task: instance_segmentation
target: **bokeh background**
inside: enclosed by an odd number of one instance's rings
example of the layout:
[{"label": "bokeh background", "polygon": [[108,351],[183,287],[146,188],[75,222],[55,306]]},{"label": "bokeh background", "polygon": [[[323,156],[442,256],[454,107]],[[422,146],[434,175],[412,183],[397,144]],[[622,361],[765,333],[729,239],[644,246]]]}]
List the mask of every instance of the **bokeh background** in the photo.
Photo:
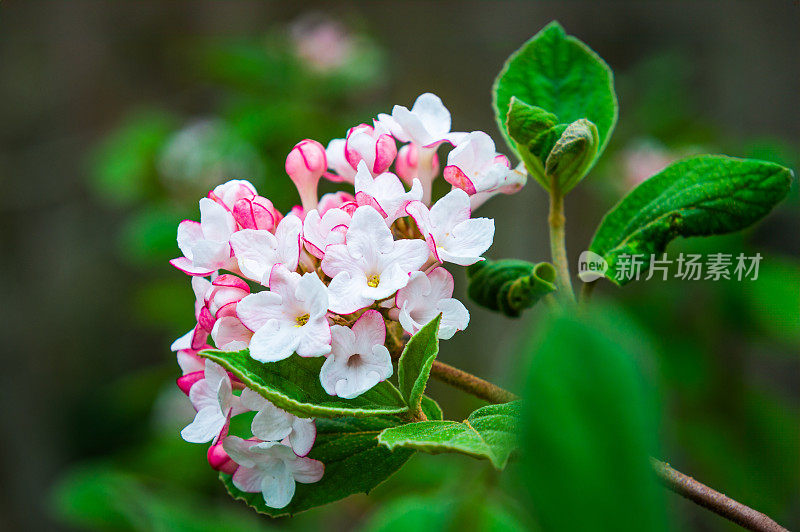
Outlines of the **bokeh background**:
[{"label": "bokeh background", "polygon": [[[287,520],[262,519],[228,498],[205,462],[205,448],[184,443],[177,432],[192,416],[173,382],[178,372],[168,344],[191,326],[193,296],[185,277],[166,263],[176,255],[175,229],[180,219],[197,217],[197,199],[214,184],[230,178],[249,178],[283,210],[295,203],[294,192],[282,170],[285,154],[306,136],[324,143],[397,103],[409,106],[420,92],[435,91],[452,111],[454,130],[486,130],[502,145],[489,105],[491,84],[506,56],[553,18],[596,50],[615,69],[620,120],[602,163],[567,201],[568,243],[572,262],[586,246],[601,216],[625,191],[673,159],[699,151],[771,159],[797,169],[800,148],[800,5],[790,0],[754,2],[239,2],[4,2],[0,9],[0,157],[3,296],[0,317],[5,335],[0,382],[3,435],[0,439],[0,530],[341,530],[380,529],[411,505],[457,500],[492,509],[471,526],[508,531],[521,508],[484,464],[464,457],[416,456],[397,476],[373,492]],[[601,286],[597,298],[617,298],[647,333],[657,355],[651,373],[661,392],[662,452],[676,467],[775,517],[789,528],[800,527],[798,408],[800,365],[800,201],[795,180],[790,197],[763,223],[739,236],[675,243],[670,251],[761,252],[765,257],[756,282],[639,282],[618,290]],[[537,328],[537,310],[514,322],[468,304],[473,316],[468,331],[443,344],[439,358],[515,389],[526,338]],[[533,182],[518,195],[493,199],[480,214],[496,218],[497,234],[490,256],[547,260],[546,197]],[[727,530],[732,525],[676,497],[668,497],[676,529]],[[430,387],[450,419],[462,419],[480,403],[434,383]],[[464,298],[462,270],[455,279]]]}]

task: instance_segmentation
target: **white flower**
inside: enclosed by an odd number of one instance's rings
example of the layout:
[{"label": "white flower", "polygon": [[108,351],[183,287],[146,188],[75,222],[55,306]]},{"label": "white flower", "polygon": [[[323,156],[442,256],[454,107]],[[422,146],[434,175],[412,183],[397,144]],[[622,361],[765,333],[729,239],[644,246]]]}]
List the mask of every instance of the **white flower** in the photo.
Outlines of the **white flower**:
[{"label": "white flower", "polygon": [[208,198],[202,198],[199,203],[201,215],[201,222],[185,220],[178,225],[177,239],[178,245],[184,256],[170,261],[172,265],[190,275],[207,276],[219,269],[235,269],[236,262],[231,256],[231,250],[229,239],[236,229],[236,223],[231,212],[222,205]]},{"label": "white flower", "polygon": [[424,93],[417,98],[411,110],[403,106],[395,105],[391,115],[383,114],[378,115],[378,122],[388,129],[394,137],[403,142],[410,142],[428,148],[433,147],[445,141],[454,143],[463,137],[464,133],[451,133],[451,115],[438,96],[431,93]]},{"label": "white flower", "polygon": [[351,215],[341,208],[330,208],[321,217],[317,209],[308,212],[303,222],[303,239],[306,248],[311,254],[320,259],[324,257],[328,245],[344,243],[346,231],[351,219]]},{"label": "white flower", "polygon": [[372,206],[386,219],[386,223],[390,225],[398,218],[405,215],[405,207],[412,201],[418,201],[422,199],[423,191],[421,182],[415,178],[410,191],[406,191],[399,177],[392,173],[386,172],[373,177],[365,162],[361,161],[358,166],[358,170],[355,176],[356,203],[360,206]]},{"label": "white flower", "polygon": [[270,290],[248,295],[237,304],[237,314],[244,325],[254,332],[250,345],[250,355],[256,360],[263,362],[279,361],[289,357],[295,352],[302,357],[322,356],[330,352],[330,329],[326,317],[328,306],[328,295],[326,287],[315,273],[307,273],[303,276],[287,270],[285,266],[279,264],[273,267],[269,280]]},{"label": "white flower", "polygon": [[280,221],[274,235],[266,230],[244,229],[233,234],[230,240],[240,269],[245,276],[265,286],[269,286],[269,277],[274,264],[282,264],[290,270],[296,270],[300,254],[300,236],[302,228],[302,222],[297,216],[290,214]]},{"label": "white flower", "polygon": [[469,313],[463,304],[452,296],[454,285],[453,277],[444,267],[436,267],[427,275],[423,272],[413,272],[407,286],[397,292],[395,303],[399,310],[399,321],[406,332],[413,335],[438,315],[442,314],[438,335],[439,339],[450,339],[458,330],[463,330],[468,326],[470,317]]},{"label": "white flower", "polygon": [[327,394],[348,399],[356,397],[392,375],[393,371],[390,353],[384,344],[386,332],[384,320],[377,310],[368,310],[356,321],[352,328],[337,325],[331,326],[332,342],[332,349],[321,369],[320,381]]},{"label": "white flower", "polygon": [[273,508],[282,508],[288,505],[294,495],[296,482],[311,483],[319,481],[324,474],[324,466],[321,462],[305,457],[298,457],[290,447],[276,442],[260,442],[229,436],[223,440],[223,449],[239,466],[232,478],[234,486],[243,492],[254,493],[262,492],[266,506]]},{"label": "white flower", "polygon": [[346,243],[328,246],[321,264],[322,270],[333,279],[328,287],[330,299],[329,310],[342,314],[348,314],[370,305],[375,301],[387,298],[407,284],[410,272],[417,270],[426,262],[430,254],[428,247],[422,240],[410,239],[394,241],[390,230],[379,213],[371,207],[362,206],[355,211],[346,235]]},{"label": "white flower", "polygon": [[326,173],[325,177],[332,181],[337,182],[343,181],[353,183],[354,178],[356,171],[354,167],[350,165],[345,155],[345,151],[346,139],[332,139],[329,143],[326,149],[327,167],[335,173]]},{"label": "white flower", "polygon": [[486,218],[471,219],[470,200],[466,192],[457,188],[440,198],[429,210],[422,202],[413,202],[407,206],[407,211],[415,220],[433,252],[439,261],[445,261],[466,266],[483,259],[480,255],[492,245],[494,233],[494,221]]},{"label": "white flower", "polygon": [[448,154],[448,162],[443,172],[444,179],[455,187],[460,188],[471,195],[482,192],[492,192],[503,186],[507,185],[514,172],[510,167],[510,163],[506,157],[495,152],[495,144],[489,135],[481,131],[473,131]]},{"label": "white flower", "polygon": [[223,316],[215,321],[211,334],[212,338],[217,349],[230,352],[239,351],[247,348],[254,333],[246,327],[237,316]]},{"label": "white flower", "polygon": [[250,410],[257,412],[252,422],[251,429],[254,436],[265,441],[280,441],[286,438],[294,452],[299,456],[305,456],[310,452],[316,437],[316,427],[313,419],[297,417],[279,408],[250,388],[245,388],[241,396],[241,403]]},{"label": "white flower", "polygon": [[243,412],[239,398],[233,394],[230,378],[224,368],[208,359],[205,364],[204,378],[191,386],[189,397],[197,413],[192,423],[186,427],[180,432],[183,439],[191,443],[203,443],[216,439],[227,423],[231,416]]}]

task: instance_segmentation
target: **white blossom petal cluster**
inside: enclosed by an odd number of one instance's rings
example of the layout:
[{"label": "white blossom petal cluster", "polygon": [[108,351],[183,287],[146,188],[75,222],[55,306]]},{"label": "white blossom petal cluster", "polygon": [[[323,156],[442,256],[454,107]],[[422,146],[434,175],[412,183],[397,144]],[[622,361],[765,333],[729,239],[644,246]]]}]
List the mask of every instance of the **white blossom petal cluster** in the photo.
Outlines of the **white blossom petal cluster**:
[{"label": "white blossom petal cluster", "polygon": [[[511,167],[506,157],[496,153],[494,143],[485,132],[451,132],[451,114],[436,95],[425,93],[409,109],[401,105],[367,123],[352,127],[344,138],[331,140],[326,147],[310,138],[297,143],[286,158],[286,172],[297,188],[301,203],[283,214],[248,181],[235,180],[218,186],[200,201],[200,220],[179,223],[177,241],[183,255],[170,262],[190,276],[195,298],[195,327],[173,343],[182,372],[177,382],[198,413],[181,434],[187,442],[211,444],[207,456],[211,467],[231,475],[234,486],[245,492],[261,492],[268,507],[281,508],[291,503],[296,483],[314,483],[322,477],[325,465],[310,457],[316,434],[315,421],[281,410],[219,365],[198,355],[202,350],[247,351],[256,362],[291,364],[295,357],[322,357],[319,381],[326,393],[344,400],[355,398],[393,375],[397,347],[441,314],[439,337],[446,340],[467,327],[470,316],[465,306],[453,297],[454,279],[443,264],[467,266],[482,260],[494,240],[494,220],[472,216],[472,211],[494,194],[517,192],[527,176]],[[440,173],[438,152],[451,145],[442,174],[453,189],[434,202],[431,185]],[[229,434],[231,417],[254,411],[249,434]],[[317,188],[322,177],[350,188],[318,197]]]}]

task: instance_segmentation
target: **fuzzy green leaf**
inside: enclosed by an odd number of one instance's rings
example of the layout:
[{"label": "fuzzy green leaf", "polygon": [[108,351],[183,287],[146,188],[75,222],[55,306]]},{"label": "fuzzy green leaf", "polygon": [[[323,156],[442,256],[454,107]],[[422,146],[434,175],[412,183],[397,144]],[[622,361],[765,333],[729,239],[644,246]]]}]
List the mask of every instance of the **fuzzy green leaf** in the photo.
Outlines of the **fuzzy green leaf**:
[{"label": "fuzzy green leaf", "polygon": [[704,236],[728,233],[743,229],[765,216],[788,192],[793,175],[789,169],[771,162],[733,158],[720,155],[704,155],[685,159],[672,164],[640,185],[625,197],[605,216],[596,232],[589,249],[603,257],[609,266],[605,276],[620,286],[629,281],[618,271],[618,259],[623,255],[643,255],[644,264],[648,263],[650,256],[664,251],[669,242],[678,237]]},{"label": "fuzzy green leaf", "polygon": [[519,400],[511,403],[487,406],[474,411],[464,422],[448,421],[426,421],[408,424],[384,430],[380,435],[379,442],[390,449],[405,448],[422,451],[434,454],[451,452],[464,454],[478,458],[490,460],[496,469],[503,469],[516,445],[516,434],[520,404]]},{"label": "fuzzy green leaf", "polygon": [[467,268],[469,298],[477,303],[492,310],[499,311],[510,317],[518,317],[522,311],[535,305],[542,297],[555,290],[555,268],[550,264],[545,262],[536,264],[514,259],[505,259],[496,261],[488,260],[479,262]]},{"label": "fuzzy green leaf", "polygon": [[613,84],[613,75],[607,64],[591,49],[575,37],[566,35],[564,29],[556,22],[552,22],[543,29],[509,57],[494,84],[493,101],[497,122],[511,149],[518,151],[518,147],[506,125],[512,96],[531,106],[535,106],[554,114],[562,124],[567,124],[586,118],[596,125],[599,142],[597,150],[592,159],[592,163],[604,150],[616,122],[618,106]]},{"label": "fuzzy green leaf", "polygon": [[282,361],[266,363],[256,361],[249,356],[247,349],[237,352],[226,352],[214,350],[201,351],[200,355],[219,364],[236,376],[246,385],[280,408],[301,417],[333,417],[348,416],[359,417],[403,413],[409,410],[398,390],[388,381],[381,382],[363,394],[353,399],[344,399],[328,395],[322,387],[319,380],[320,369],[324,361],[324,357],[305,358],[294,355]]},{"label": "fuzzy green leaf", "polygon": [[400,449],[393,452],[378,444],[378,436],[382,430],[400,424],[400,419],[381,415],[380,417],[323,419],[317,419],[317,439],[308,457],[324,462],[325,470],[322,479],[315,483],[307,484],[297,483],[295,495],[287,508],[276,509],[266,506],[262,494],[241,492],[233,484],[231,475],[221,474],[220,478],[231,496],[244,502],[257,511],[275,517],[291,515],[322,505],[336,501],[355,493],[368,493],[400,468],[413,454],[412,450]]},{"label": "fuzzy green leaf", "polygon": [[590,120],[580,119],[568,125],[562,133],[548,154],[545,163],[545,177],[554,180],[559,191],[564,195],[568,192],[583,179],[593,162],[597,151],[599,142],[597,128]]},{"label": "fuzzy green leaf", "polygon": [[400,392],[408,405],[412,412],[416,411],[422,399],[432,365],[438,353],[438,331],[441,318],[441,314],[421,328],[407,343],[398,362],[398,380]]},{"label": "fuzzy green leaf", "polygon": [[[520,495],[527,505],[536,509],[536,516],[543,530],[597,530],[602,531],[637,530],[659,531],[667,529],[663,493],[650,469],[649,454],[654,453],[656,426],[653,397],[636,365],[647,353],[642,351],[642,333],[633,327],[622,329],[623,320],[606,312],[601,319],[580,318],[566,313],[552,317],[537,329],[537,339],[531,347],[531,361],[521,415],[519,461],[513,465]],[[581,511],[576,511],[575,504],[579,499]]]}]

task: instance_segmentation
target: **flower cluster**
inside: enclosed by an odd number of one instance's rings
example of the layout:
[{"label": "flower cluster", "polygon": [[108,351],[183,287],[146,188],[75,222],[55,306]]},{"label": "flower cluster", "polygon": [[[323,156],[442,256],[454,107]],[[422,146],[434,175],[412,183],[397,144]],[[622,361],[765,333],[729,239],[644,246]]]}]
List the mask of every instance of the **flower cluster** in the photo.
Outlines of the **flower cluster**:
[{"label": "flower cluster", "polygon": [[[219,186],[200,201],[200,222],[182,221],[176,238],[183,256],[170,262],[190,276],[195,296],[196,326],[172,345],[184,374],[177,380],[198,413],[181,434],[187,442],[211,443],[207,458],[213,468],[233,475],[233,484],[244,492],[261,492],[268,507],[282,508],[292,500],[296,482],[313,483],[322,477],[324,465],[307,457],[316,436],[315,422],[280,410],[215,363],[196,354],[211,347],[226,351],[248,350],[252,359],[269,364],[293,357],[325,357],[318,379],[327,393],[347,400],[358,396],[393,374],[392,355],[407,337],[441,314],[439,337],[446,340],[469,325],[469,313],[462,303],[453,298],[453,276],[441,265],[446,262],[464,266],[480,261],[494,238],[494,220],[472,217],[472,211],[494,194],[516,192],[525,183],[525,172],[511,168],[507,158],[496,153],[494,143],[485,132],[452,133],[450,114],[436,95],[425,93],[409,108],[398,106],[373,121],[350,128],[345,138],[332,140],[326,148],[312,139],[299,142],[286,158],[286,172],[297,187],[302,204],[283,215],[247,181],[233,180]],[[453,188],[432,204],[432,184],[440,169],[437,150],[445,142],[453,146],[441,175]],[[228,433],[231,416],[253,411],[252,438],[244,439]],[[317,196],[318,182],[322,179],[353,185],[351,190]]]}]

